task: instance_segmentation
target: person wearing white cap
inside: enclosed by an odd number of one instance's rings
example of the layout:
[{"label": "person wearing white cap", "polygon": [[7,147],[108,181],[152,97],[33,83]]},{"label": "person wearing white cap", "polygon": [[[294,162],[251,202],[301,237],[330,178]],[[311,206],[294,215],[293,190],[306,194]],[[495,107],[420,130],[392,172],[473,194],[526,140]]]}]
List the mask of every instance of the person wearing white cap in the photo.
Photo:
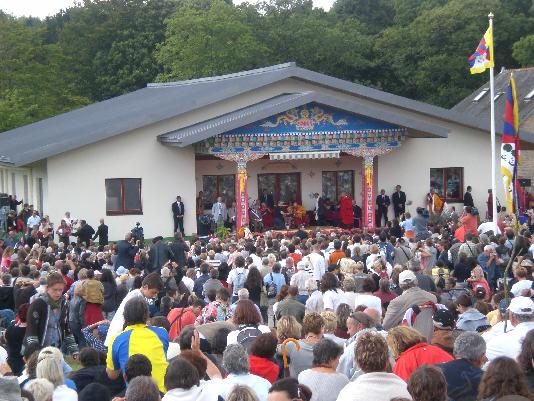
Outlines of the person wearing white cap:
[{"label": "person wearing white cap", "polygon": [[534,303],[530,298],[520,296],[512,299],[508,308],[509,318],[511,324],[514,328],[513,330],[494,337],[487,343],[487,357],[490,362],[498,357],[504,356],[509,357],[515,360],[519,354],[521,349],[521,345],[527,333],[534,328]]},{"label": "person wearing white cap", "polygon": [[403,270],[399,276],[399,285],[403,292],[401,295],[391,301],[387,309],[383,322],[384,329],[387,330],[400,324],[407,310],[414,305],[420,305],[430,301],[436,303],[437,299],[435,295],[429,292],[425,291],[418,287],[418,283],[417,278],[413,271],[409,270]]},{"label": "person wearing white cap", "polygon": [[297,300],[302,303],[305,304],[308,297],[308,293],[306,285],[306,281],[310,278],[313,278],[307,270],[308,266],[308,260],[302,260],[297,263],[297,272],[291,277],[290,284],[292,286],[296,286],[298,289],[298,293]]}]

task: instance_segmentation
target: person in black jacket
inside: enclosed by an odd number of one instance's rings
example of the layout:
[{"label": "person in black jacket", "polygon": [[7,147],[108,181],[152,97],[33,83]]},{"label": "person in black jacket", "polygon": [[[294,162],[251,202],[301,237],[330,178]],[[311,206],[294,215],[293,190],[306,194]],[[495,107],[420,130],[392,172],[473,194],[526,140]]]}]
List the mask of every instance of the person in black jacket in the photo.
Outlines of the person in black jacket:
[{"label": "person in black jacket", "polygon": [[384,219],[384,226],[387,224],[388,220],[387,214],[388,212],[388,208],[390,204],[390,197],[385,194],[385,190],[383,189],[382,189],[376,199],[377,211],[377,226],[381,226],[382,216]]},{"label": "person in black jacket", "polygon": [[117,257],[115,261],[115,270],[121,266],[125,267],[128,270],[134,266],[134,257],[138,250],[138,246],[134,246],[134,242],[131,233],[126,233],[124,240],[118,241],[116,245],[117,251]]},{"label": "person in black jacket", "polygon": [[90,246],[91,239],[92,237],[95,233],[94,229],[84,220],[80,220],[80,227],[78,231],[72,234],[74,236],[78,237],[78,240],[79,244],[85,244],[86,248]]},{"label": "person in black jacket", "polygon": [[158,236],[153,239],[153,243],[150,247],[148,252],[149,262],[147,274],[155,271],[160,272],[163,265],[167,262],[168,258],[168,251],[167,246],[164,242],[162,236]]},{"label": "person in black jacket", "polygon": [[4,274],[2,277],[2,285],[0,288],[0,310],[8,309],[13,310],[15,309],[14,296],[14,289],[11,285],[11,281],[12,277],[10,274]]},{"label": "person in black jacket", "polygon": [[[25,346],[29,346],[33,344],[38,344],[42,347],[53,346],[64,349],[67,353],[77,357],[78,353],[78,347],[68,325],[68,304],[66,299],[63,295],[66,285],[65,280],[62,274],[58,272],[53,272],[48,275],[46,291],[33,301],[28,309],[27,316],[27,326],[24,341]],[[49,323],[54,316],[56,318],[52,330]]]},{"label": "person in black jacket", "polygon": [[176,202],[172,202],[172,209],[174,225],[174,230],[175,234],[179,230],[182,234],[183,236],[184,232],[184,227],[183,223],[184,215],[184,205],[182,201],[180,196],[176,196]]},{"label": "person in black jacket", "polygon": [[[168,246],[168,259],[177,264],[176,274],[176,278],[177,282],[182,279],[183,273],[183,269],[186,265],[186,254],[189,250],[189,246],[184,242],[181,232],[177,232],[174,237],[174,241]],[[178,274],[180,276],[178,279]]]},{"label": "person in black jacket", "polygon": [[471,193],[472,189],[472,187],[471,186],[467,186],[467,189],[465,195],[464,193],[464,197],[463,204],[464,202],[464,207],[467,206],[474,207],[474,203],[473,198]]},{"label": "person in black jacket", "polygon": [[108,245],[109,241],[108,240],[108,226],[104,224],[104,220],[102,217],[100,220],[100,224],[98,227],[96,232],[92,238],[94,241],[98,236],[99,248]]},{"label": "person in black jacket", "polygon": [[405,213],[405,210],[406,196],[405,192],[401,191],[401,185],[397,185],[395,188],[395,192],[392,195],[392,200],[394,211],[395,218],[399,218],[400,215]]}]

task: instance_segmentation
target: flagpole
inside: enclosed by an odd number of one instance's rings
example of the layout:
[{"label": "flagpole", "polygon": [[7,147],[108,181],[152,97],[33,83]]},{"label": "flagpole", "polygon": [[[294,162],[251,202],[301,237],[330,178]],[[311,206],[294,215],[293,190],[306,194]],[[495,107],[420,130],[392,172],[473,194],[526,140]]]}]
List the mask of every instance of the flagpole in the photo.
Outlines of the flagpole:
[{"label": "flagpole", "polygon": [[[491,173],[492,180],[491,184],[492,188],[492,210],[494,233],[497,234],[498,227],[497,222],[498,218],[497,214],[496,193],[496,161],[495,163],[496,155],[495,115],[494,100],[494,67],[490,67],[490,95],[491,103],[490,101],[491,121],[490,125],[491,133],[491,163],[492,175]],[[494,49],[493,20],[494,16],[491,12],[488,16],[489,20],[489,25],[492,33],[493,51],[491,55],[493,63],[494,65]]]}]

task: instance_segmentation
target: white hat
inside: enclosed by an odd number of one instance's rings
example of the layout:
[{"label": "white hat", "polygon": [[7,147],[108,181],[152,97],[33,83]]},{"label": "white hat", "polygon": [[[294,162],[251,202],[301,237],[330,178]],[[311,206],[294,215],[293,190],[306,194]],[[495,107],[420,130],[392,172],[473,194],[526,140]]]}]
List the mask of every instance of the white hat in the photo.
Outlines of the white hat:
[{"label": "white hat", "polygon": [[405,270],[401,272],[399,276],[399,284],[407,284],[407,283],[416,281],[416,277],[412,270]]},{"label": "white hat", "polygon": [[297,270],[305,270],[307,268],[308,264],[308,262],[303,260],[302,260],[297,263]]},{"label": "white hat", "polygon": [[534,314],[534,303],[529,297],[520,296],[512,299],[508,308],[508,310],[514,314],[521,315],[529,315]]}]

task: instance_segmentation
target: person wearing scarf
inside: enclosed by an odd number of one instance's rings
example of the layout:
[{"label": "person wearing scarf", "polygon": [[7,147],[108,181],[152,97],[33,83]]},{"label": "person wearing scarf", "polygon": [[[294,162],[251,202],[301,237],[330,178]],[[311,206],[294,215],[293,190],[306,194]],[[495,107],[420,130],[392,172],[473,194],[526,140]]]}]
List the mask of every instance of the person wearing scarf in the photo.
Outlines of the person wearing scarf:
[{"label": "person wearing scarf", "polygon": [[28,310],[27,319],[27,327],[23,345],[28,346],[32,344],[38,344],[42,347],[53,346],[64,349],[68,354],[72,354],[75,358],[78,353],[78,347],[68,325],[68,309],[66,301],[63,295],[66,283],[64,278],[60,272],[51,272],[47,278],[47,284],[45,292],[33,300]]}]

